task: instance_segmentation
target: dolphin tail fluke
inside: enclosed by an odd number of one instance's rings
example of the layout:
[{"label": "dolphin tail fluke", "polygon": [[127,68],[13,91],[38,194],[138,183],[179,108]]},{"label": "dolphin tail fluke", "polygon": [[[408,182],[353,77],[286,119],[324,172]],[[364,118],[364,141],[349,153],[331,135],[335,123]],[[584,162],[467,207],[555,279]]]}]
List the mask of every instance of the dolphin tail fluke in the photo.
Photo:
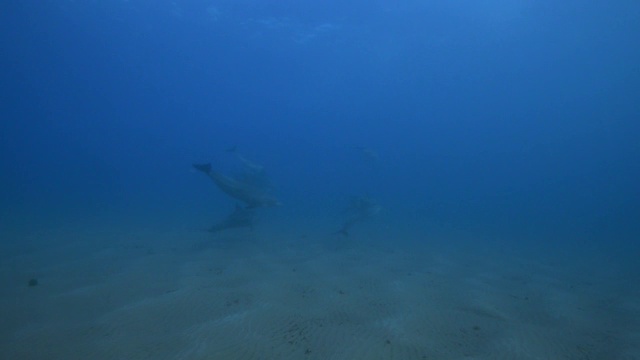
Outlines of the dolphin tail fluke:
[{"label": "dolphin tail fluke", "polygon": [[193,164],[193,166],[194,168],[207,174],[211,173],[212,167],[210,163],[205,163],[207,164]]}]

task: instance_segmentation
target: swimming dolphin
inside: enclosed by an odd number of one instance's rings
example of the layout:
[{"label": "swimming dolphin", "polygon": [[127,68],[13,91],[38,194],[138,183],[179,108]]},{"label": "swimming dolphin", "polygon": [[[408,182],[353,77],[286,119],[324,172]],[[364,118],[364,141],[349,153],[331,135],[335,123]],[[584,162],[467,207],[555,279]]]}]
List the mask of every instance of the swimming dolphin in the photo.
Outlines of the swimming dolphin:
[{"label": "swimming dolphin", "polygon": [[230,196],[245,203],[247,208],[265,207],[272,206],[277,206],[281,204],[276,198],[269,194],[264,190],[251,185],[245,182],[240,181],[212,170],[212,165],[208,163],[206,164],[193,164],[194,168],[204,173],[211,178],[216,185],[224,192]]},{"label": "swimming dolphin", "polygon": [[214,233],[229,229],[238,228],[244,228],[246,227],[253,228],[253,221],[255,217],[255,213],[251,209],[247,209],[240,206],[241,205],[236,204],[236,209],[223,220],[216,224],[211,227],[208,231]]},{"label": "swimming dolphin", "polygon": [[340,234],[348,237],[350,229],[356,224],[369,219],[377,215],[382,209],[382,207],[371,199],[367,197],[353,197],[347,211],[348,217],[336,234]]}]

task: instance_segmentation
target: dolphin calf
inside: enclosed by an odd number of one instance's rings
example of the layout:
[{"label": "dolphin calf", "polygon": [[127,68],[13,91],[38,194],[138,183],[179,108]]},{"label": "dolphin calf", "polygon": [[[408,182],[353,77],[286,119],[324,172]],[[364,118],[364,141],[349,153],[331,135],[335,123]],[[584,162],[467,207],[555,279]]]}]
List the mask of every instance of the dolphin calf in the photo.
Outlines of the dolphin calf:
[{"label": "dolphin calf", "polygon": [[232,197],[245,203],[247,208],[265,207],[272,206],[277,206],[281,204],[276,198],[269,194],[266,190],[258,188],[247,183],[235,179],[212,170],[212,165],[208,163],[206,164],[193,164],[194,168],[206,174],[223,192]]},{"label": "dolphin calf", "polygon": [[253,229],[253,222],[255,217],[255,213],[251,209],[247,209],[240,206],[241,205],[236,204],[235,210],[224,219],[218,223],[212,226],[208,231],[214,233],[222,231],[229,229],[240,228],[244,228],[248,227]]},{"label": "dolphin calf", "polygon": [[336,234],[340,234],[348,237],[350,229],[356,224],[369,219],[377,215],[382,209],[382,207],[370,198],[357,196],[352,199],[347,211],[348,217]]}]

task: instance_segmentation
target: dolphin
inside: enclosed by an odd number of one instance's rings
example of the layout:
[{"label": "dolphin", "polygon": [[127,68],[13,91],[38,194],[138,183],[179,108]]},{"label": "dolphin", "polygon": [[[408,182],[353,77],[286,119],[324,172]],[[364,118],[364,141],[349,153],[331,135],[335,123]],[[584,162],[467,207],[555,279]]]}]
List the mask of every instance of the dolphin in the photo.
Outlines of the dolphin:
[{"label": "dolphin", "polygon": [[223,192],[232,197],[245,203],[247,208],[265,207],[282,205],[276,198],[269,194],[264,190],[246,183],[212,170],[212,167],[210,163],[205,164],[194,164],[193,167],[198,170],[206,174]]},{"label": "dolphin", "polygon": [[369,219],[379,214],[382,209],[382,207],[370,198],[357,196],[357,197],[352,198],[351,202],[347,210],[348,217],[341,227],[336,233],[341,235],[348,236],[351,228],[356,224]]},{"label": "dolphin", "polygon": [[236,204],[235,210],[224,219],[218,223],[212,226],[208,231],[212,233],[215,233],[229,229],[238,228],[243,228],[248,227],[253,229],[253,221],[255,217],[255,213],[251,209],[247,209],[240,206],[241,205]]}]

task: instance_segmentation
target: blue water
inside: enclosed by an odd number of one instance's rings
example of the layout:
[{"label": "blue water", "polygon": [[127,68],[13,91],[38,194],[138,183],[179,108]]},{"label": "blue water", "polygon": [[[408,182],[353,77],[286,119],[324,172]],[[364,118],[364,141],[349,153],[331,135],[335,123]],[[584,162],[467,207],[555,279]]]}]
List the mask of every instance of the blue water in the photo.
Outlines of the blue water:
[{"label": "blue water", "polygon": [[19,256],[28,234],[67,224],[110,221],[150,227],[192,230],[224,217],[236,202],[191,168],[193,163],[211,162],[216,170],[232,175],[241,165],[225,150],[235,145],[243,155],[266,168],[282,207],[259,209],[261,220],[252,236],[260,237],[260,228],[295,228],[299,234],[317,234],[313,241],[334,241],[351,196],[371,196],[384,209],[377,217],[354,227],[350,240],[381,229],[391,245],[405,238],[420,242],[441,241],[455,247],[456,240],[543,256],[556,251],[561,262],[579,264],[595,273],[617,268],[631,285],[640,277],[636,260],[640,252],[640,43],[640,3],[633,1],[417,1],[254,1],[194,0],[26,1],[8,0],[0,5],[0,228],[5,256]]}]

